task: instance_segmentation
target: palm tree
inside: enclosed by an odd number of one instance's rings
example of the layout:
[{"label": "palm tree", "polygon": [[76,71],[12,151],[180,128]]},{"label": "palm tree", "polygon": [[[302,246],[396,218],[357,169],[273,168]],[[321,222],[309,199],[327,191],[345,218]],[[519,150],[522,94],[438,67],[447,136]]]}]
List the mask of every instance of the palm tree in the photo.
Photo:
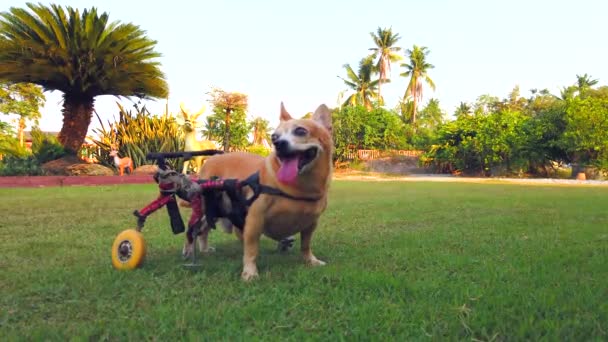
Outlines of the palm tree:
[{"label": "palm tree", "polygon": [[252,120],[251,125],[253,132],[253,145],[263,145],[265,141],[269,146],[270,142],[271,129],[269,126],[269,121],[260,117],[256,117],[256,118]]},{"label": "palm tree", "polygon": [[577,79],[577,84],[576,84],[579,94],[579,96],[584,97],[588,90],[599,82],[597,79],[591,79],[591,75],[585,74],[581,76],[580,75],[576,75]]},{"label": "palm tree", "polygon": [[461,102],[459,106],[457,108],[454,114],[456,117],[467,116],[471,114],[472,113],[472,109],[470,105],[464,102]]},{"label": "palm tree", "polygon": [[428,71],[434,68],[434,66],[426,61],[426,57],[430,51],[425,47],[419,47],[414,45],[412,50],[409,49],[405,52],[411,62],[402,64],[400,65],[406,68],[405,72],[400,74],[401,76],[411,78],[405,93],[404,98],[411,96],[413,99],[413,108],[412,123],[415,127],[417,106],[422,99],[423,95],[423,80],[435,91],[435,85],[432,79],[428,75]]},{"label": "palm tree", "polygon": [[94,108],[94,98],[100,95],[128,96],[164,98],[168,95],[168,86],[159,67],[160,62],[153,60],[161,55],[153,50],[157,42],[146,37],[145,32],[135,25],[109,21],[108,13],[99,14],[94,7],[81,13],[72,7],[67,7],[67,11],[57,5],[46,6],[28,3],[27,7],[34,13],[29,13],[26,9],[14,8],[0,14],[0,81],[17,83],[26,82],[41,85],[45,91],[57,90],[63,92],[63,125],[58,137],[63,146],[72,153],[78,152],[86,136]]},{"label": "palm tree", "polygon": [[349,88],[355,92],[348,97],[344,103],[344,106],[349,105],[355,106],[358,105],[364,105],[368,110],[372,110],[372,99],[378,99],[382,103],[382,99],[378,93],[377,88],[379,84],[379,79],[371,81],[373,73],[374,75],[373,55],[370,55],[360,61],[358,73],[355,73],[349,64],[343,65],[347,72],[348,80],[339,76]]},{"label": "palm tree", "polygon": [[378,27],[377,32],[369,32],[376,46],[370,49],[373,53],[374,58],[378,58],[376,65],[376,69],[378,70],[380,82],[378,86],[378,94],[381,95],[381,84],[386,83],[388,79],[387,74],[390,74],[392,63],[402,60],[402,58],[397,52],[401,51],[401,47],[397,47],[393,46],[399,41],[400,37],[398,33],[393,33],[392,28],[384,29]]}]

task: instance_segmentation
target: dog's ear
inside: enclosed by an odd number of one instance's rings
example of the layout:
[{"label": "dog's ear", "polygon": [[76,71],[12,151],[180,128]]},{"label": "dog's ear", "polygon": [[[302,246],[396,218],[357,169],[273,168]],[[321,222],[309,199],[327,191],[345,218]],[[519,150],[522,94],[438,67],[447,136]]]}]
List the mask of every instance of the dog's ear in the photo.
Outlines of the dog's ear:
[{"label": "dog's ear", "polygon": [[291,115],[287,112],[284,106],[283,102],[281,102],[280,120],[281,121],[287,121],[292,119]]},{"label": "dog's ear", "polygon": [[331,113],[329,109],[325,104],[321,104],[316,110],[312,116],[312,119],[324,127],[329,131],[331,132],[332,130],[332,120]]}]

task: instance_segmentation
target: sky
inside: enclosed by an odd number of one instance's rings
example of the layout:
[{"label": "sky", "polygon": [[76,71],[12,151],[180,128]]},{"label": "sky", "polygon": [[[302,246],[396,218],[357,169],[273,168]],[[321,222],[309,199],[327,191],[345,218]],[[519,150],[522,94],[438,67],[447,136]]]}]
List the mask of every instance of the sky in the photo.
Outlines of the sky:
[{"label": "sky", "polygon": [[[355,68],[373,45],[370,33],[380,27],[390,27],[402,37],[397,45],[406,50],[415,44],[429,48],[428,61],[436,67],[428,72],[436,85],[436,91],[425,88],[423,103],[434,97],[449,115],[460,102],[473,102],[481,94],[491,94],[503,98],[518,84],[523,96],[528,96],[531,88],[548,89],[557,95],[561,87],[574,83],[577,75],[588,74],[608,85],[608,47],[604,20],[608,9],[608,0],[564,0],[443,0],[409,1],[309,0],[305,1],[237,0],[212,1],[66,0],[57,3],[82,9],[96,6],[100,12],[109,12],[110,19],[139,25],[157,44],[160,60],[170,88],[169,111],[178,114],[180,101],[193,111],[205,105],[210,113],[207,93],[213,85],[228,91],[246,93],[249,97],[249,118],[260,116],[277,125],[281,100],[293,116],[301,116],[324,103],[331,107],[336,106],[339,92],[347,89],[339,76],[345,77],[344,63]],[[61,92],[48,92],[40,123],[42,130],[59,131],[62,125]],[[397,63],[392,66],[392,82],[381,87],[387,107],[395,106],[405,91],[407,79],[397,76],[404,70]],[[95,108],[105,122],[117,115],[116,101],[130,106],[129,100],[106,96],[96,98]],[[164,113],[166,100],[146,101],[147,108],[153,113]],[[11,6],[24,7],[26,1],[4,0],[0,3],[0,11],[7,11]],[[99,126],[94,116],[91,128]]]}]

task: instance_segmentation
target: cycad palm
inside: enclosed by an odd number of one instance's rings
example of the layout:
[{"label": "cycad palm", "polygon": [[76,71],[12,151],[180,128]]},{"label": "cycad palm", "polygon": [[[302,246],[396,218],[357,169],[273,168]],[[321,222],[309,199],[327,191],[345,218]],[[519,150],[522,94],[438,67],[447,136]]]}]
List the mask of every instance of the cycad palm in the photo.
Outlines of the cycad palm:
[{"label": "cycad palm", "polygon": [[69,6],[66,10],[57,5],[46,6],[27,3],[27,7],[34,13],[20,8],[13,8],[1,14],[0,23],[0,80],[14,83],[27,82],[40,85],[47,91],[57,90],[63,92],[63,125],[58,138],[67,150],[77,152],[83,143],[91,120],[95,97],[101,95],[149,97],[167,97],[168,86],[155,58],[161,55],[153,50],[157,42],[147,38],[144,31],[134,25],[108,21],[108,13],[99,14],[95,8],[81,12]]},{"label": "cycad palm", "polygon": [[403,99],[410,97],[411,96],[413,100],[413,105],[412,124],[415,125],[417,108],[418,103],[422,100],[423,94],[423,81],[427,83],[434,91],[435,89],[435,85],[432,79],[428,75],[428,71],[434,68],[434,66],[426,61],[426,57],[430,51],[425,47],[419,47],[414,44],[413,49],[407,49],[406,54],[409,59],[409,63],[400,64],[407,70],[399,75],[410,78],[410,80]]},{"label": "cycad palm", "polygon": [[377,90],[379,83],[379,79],[371,81],[374,73],[373,56],[371,55],[361,60],[358,71],[356,74],[349,64],[344,65],[347,72],[347,79],[340,77],[348,87],[355,91],[355,92],[348,97],[344,103],[345,106],[348,105],[354,106],[361,105],[365,106],[368,110],[372,110],[372,99],[377,99],[382,104],[382,97],[378,94]]},{"label": "cycad palm", "polygon": [[376,69],[378,70],[380,82],[378,86],[378,94],[381,95],[381,83],[385,83],[388,81],[391,69],[391,63],[399,61],[403,58],[398,53],[402,48],[393,46],[399,41],[400,37],[398,33],[393,33],[391,28],[386,29],[378,28],[376,33],[372,32],[370,34],[376,46],[370,49],[373,53],[374,58],[377,58]]}]

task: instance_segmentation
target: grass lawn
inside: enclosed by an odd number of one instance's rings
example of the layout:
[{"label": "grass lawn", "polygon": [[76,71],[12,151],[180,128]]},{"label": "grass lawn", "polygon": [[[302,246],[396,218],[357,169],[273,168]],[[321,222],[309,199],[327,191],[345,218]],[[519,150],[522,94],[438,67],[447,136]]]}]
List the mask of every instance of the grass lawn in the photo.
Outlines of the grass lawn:
[{"label": "grass lawn", "polygon": [[330,205],[313,240],[313,252],[329,265],[317,269],[304,266],[296,250],[284,255],[275,251],[275,243],[265,237],[259,259],[260,279],[248,285],[240,281],[241,247],[237,239],[218,230],[209,238],[218,251],[205,257],[203,268],[195,272],[182,267],[181,253],[184,235],[172,235],[164,210],[151,216],[143,233],[150,249],[143,268],[122,273],[111,268],[110,247],[118,232],[134,226],[133,210],[143,206],[157,195],[154,185],[135,185],[33,189],[0,189],[0,335],[2,340],[136,340],[149,339],[167,341],[176,339],[217,340],[539,340],[608,340],[608,188],[424,182],[382,182],[376,183],[336,181],[332,186]]}]

